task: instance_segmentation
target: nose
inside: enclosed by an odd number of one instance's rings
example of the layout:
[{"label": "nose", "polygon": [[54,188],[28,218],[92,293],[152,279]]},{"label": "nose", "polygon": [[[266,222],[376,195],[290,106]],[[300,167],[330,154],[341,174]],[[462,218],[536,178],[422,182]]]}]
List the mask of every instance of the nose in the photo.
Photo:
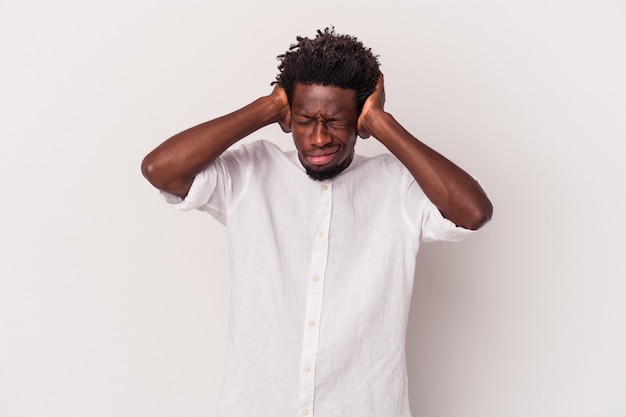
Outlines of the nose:
[{"label": "nose", "polygon": [[318,147],[322,147],[332,142],[332,138],[329,134],[325,121],[317,121],[315,127],[313,134],[313,144]]}]

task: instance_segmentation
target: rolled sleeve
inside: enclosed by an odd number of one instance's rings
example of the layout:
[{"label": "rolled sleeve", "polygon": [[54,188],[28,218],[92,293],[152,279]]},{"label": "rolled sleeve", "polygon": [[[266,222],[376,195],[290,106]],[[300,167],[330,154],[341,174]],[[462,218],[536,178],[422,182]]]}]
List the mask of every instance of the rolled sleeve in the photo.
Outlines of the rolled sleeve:
[{"label": "rolled sleeve", "polygon": [[461,241],[476,231],[457,226],[454,222],[453,222],[442,215],[440,211],[430,200],[426,200],[424,206],[424,215],[422,219],[422,234],[421,239],[423,242],[442,241]]},{"label": "rolled sleeve", "polygon": [[402,198],[404,202],[404,212],[411,231],[418,236],[421,242],[448,241],[459,241],[474,233],[475,231],[458,226],[450,220],[444,217],[440,211],[428,198],[408,170],[404,172],[403,184],[402,188],[405,193]]},{"label": "rolled sleeve", "polygon": [[[244,145],[225,152],[202,171],[196,175],[186,197],[182,198],[163,191],[161,193],[168,204],[175,209],[181,211],[186,211],[195,209],[208,212],[222,224],[226,225],[228,215],[237,200],[245,191],[255,164],[254,159],[255,152],[251,145]],[[256,145],[255,149],[263,145]]]},{"label": "rolled sleeve", "polygon": [[216,170],[214,165],[211,165],[196,175],[187,195],[184,199],[178,196],[162,191],[161,194],[169,205],[175,209],[181,211],[186,211],[194,209],[199,209],[208,203],[217,185],[217,176],[215,172]]}]

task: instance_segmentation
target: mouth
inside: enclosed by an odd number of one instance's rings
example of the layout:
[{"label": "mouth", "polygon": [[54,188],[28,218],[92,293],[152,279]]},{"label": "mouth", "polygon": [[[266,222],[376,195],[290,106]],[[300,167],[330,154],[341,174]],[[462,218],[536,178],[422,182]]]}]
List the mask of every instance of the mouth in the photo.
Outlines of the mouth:
[{"label": "mouth", "polygon": [[335,155],[339,150],[339,146],[334,146],[334,147],[312,151],[306,154],[305,158],[310,164],[318,166],[324,165],[330,163],[334,159]]}]

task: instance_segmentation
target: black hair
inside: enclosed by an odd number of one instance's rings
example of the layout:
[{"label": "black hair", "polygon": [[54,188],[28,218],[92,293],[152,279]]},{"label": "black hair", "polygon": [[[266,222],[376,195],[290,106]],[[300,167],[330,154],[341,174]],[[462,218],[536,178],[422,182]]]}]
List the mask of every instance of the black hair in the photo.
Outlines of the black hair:
[{"label": "black hair", "polygon": [[309,84],[317,84],[355,90],[357,109],[359,113],[362,109],[364,102],[375,89],[380,72],[378,58],[355,37],[348,35],[335,34],[334,27],[318,30],[314,39],[298,36],[297,43],[290,46],[289,50],[276,58],[281,61],[278,67],[279,71],[275,81],[284,89],[291,106],[293,102],[293,95],[296,83]]}]

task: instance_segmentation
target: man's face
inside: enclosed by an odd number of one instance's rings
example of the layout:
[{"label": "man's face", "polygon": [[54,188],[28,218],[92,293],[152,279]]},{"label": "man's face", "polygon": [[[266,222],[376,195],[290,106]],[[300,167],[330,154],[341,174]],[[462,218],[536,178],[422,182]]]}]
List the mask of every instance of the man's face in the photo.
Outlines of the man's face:
[{"label": "man's face", "polygon": [[324,180],[334,177],[346,168],[350,163],[353,157],[357,134],[356,131],[358,116],[354,90],[314,84],[308,85],[298,83],[295,87],[291,110],[292,132],[299,159],[310,177],[316,180]]}]

